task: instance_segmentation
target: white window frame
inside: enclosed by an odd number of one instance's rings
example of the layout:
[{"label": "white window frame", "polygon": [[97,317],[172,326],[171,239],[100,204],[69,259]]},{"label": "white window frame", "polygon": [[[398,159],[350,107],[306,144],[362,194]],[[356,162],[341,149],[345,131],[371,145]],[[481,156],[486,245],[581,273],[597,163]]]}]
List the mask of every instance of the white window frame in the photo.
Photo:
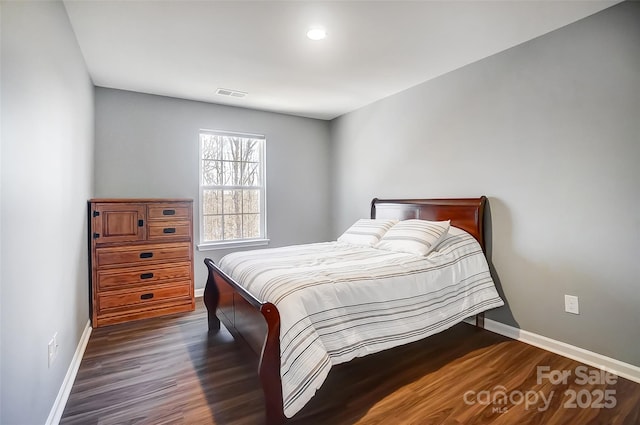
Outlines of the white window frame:
[{"label": "white window frame", "polygon": [[[219,249],[226,249],[238,247],[259,246],[268,244],[269,240],[267,236],[266,191],[266,138],[264,135],[239,132],[201,129],[198,134],[199,156],[198,160],[199,164],[198,170],[199,188],[199,243],[197,247],[199,251]],[[204,190],[211,189],[238,189],[245,188],[245,186],[219,185],[203,185],[203,144],[201,140],[201,134],[208,134],[212,135],[238,137],[263,140],[262,147],[260,151],[260,186],[250,186],[250,189],[260,190],[260,238],[224,240],[212,241],[205,241],[204,236],[204,207],[203,198]]]}]

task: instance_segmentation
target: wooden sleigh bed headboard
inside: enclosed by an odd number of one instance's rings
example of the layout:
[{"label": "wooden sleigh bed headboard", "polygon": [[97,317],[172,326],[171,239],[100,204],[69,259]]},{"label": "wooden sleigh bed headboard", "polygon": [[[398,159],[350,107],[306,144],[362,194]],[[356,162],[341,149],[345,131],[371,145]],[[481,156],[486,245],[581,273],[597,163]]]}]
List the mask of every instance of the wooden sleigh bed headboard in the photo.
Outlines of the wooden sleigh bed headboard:
[{"label": "wooden sleigh bed headboard", "polygon": [[464,230],[476,238],[485,252],[485,244],[483,227],[484,217],[484,211],[487,198],[483,196],[478,198],[432,199],[382,199],[374,198],[371,203],[371,218],[391,218],[400,220],[411,219],[418,219],[436,221],[451,220],[451,225]]}]

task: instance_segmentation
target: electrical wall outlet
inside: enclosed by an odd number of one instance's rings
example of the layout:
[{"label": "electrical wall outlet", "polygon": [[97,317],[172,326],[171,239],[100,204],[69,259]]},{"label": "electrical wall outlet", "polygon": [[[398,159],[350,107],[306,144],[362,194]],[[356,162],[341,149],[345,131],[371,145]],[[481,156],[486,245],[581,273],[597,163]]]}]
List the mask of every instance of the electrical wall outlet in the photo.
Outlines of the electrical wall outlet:
[{"label": "electrical wall outlet", "polygon": [[569,295],[565,295],[565,312],[566,312],[574,314],[579,314],[579,304],[578,297],[576,296]]},{"label": "electrical wall outlet", "polygon": [[52,337],[49,342],[48,345],[48,367],[50,368],[53,364],[57,356],[58,348],[59,347],[57,337],[57,331]]}]

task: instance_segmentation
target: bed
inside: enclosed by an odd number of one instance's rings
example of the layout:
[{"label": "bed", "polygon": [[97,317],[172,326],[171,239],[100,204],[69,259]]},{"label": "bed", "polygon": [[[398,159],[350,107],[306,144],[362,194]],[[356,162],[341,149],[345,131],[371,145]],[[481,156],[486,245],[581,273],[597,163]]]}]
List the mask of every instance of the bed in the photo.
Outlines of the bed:
[{"label": "bed", "polygon": [[[221,320],[233,334],[241,336],[259,357],[259,375],[265,396],[267,424],[280,424],[300,410],[322,384],[332,365],[427,337],[475,315],[477,326],[482,327],[484,311],[504,304],[495,290],[485,259],[484,214],[487,199],[483,198],[371,200],[371,219],[403,220],[405,224],[413,220],[450,221],[451,228],[436,250],[425,257],[344,243],[339,241],[234,253],[224,257],[218,265],[207,258],[208,278],[203,295],[208,314],[209,333],[219,331]],[[430,286],[430,277],[444,275],[445,283],[451,274],[461,285]],[[343,303],[337,307],[329,303]]]}]

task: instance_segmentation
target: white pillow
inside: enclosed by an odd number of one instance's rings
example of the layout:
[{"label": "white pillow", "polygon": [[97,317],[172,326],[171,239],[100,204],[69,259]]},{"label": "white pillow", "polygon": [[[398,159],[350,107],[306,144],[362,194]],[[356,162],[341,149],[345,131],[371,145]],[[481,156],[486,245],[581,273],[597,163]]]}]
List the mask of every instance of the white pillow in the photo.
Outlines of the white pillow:
[{"label": "white pillow", "polygon": [[398,220],[382,219],[361,219],[356,222],[340,236],[337,240],[343,242],[359,245],[368,246],[372,246],[379,242],[384,234],[395,224],[399,221]]},{"label": "white pillow", "polygon": [[439,242],[445,238],[450,227],[450,221],[438,221],[438,222],[415,219],[410,219],[399,222],[386,232],[380,241],[374,246],[380,249],[399,252],[403,252],[426,256],[437,246]]}]

